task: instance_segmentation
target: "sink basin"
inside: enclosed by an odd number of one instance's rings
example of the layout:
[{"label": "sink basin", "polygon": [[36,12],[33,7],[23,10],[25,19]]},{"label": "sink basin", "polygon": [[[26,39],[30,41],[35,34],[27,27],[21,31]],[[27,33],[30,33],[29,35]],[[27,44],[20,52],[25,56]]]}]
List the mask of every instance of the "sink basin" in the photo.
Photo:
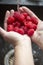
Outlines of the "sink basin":
[{"label": "sink basin", "polygon": [[[43,0],[20,0],[20,4],[24,5],[22,4],[27,5],[41,5],[42,7],[43,3]],[[17,0],[0,0],[0,4],[17,4]]]},{"label": "sink basin", "polygon": [[[33,56],[34,56],[35,65],[43,65],[43,53],[41,50],[37,45],[32,42],[33,44],[32,44],[32,48],[33,48]],[[10,5],[6,4],[5,5],[4,4],[2,5],[2,4],[0,4],[0,26],[3,27],[4,22],[3,21],[4,20],[5,12],[6,12],[6,10],[11,10],[11,9],[17,10],[17,5],[14,5],[13,4],[12,5],[10,4]],[[29,6],[29,5],[24,5],[31,9],[40,19],[43,20],[43,6]],[[3,47],[3,42],[2,42],[2,48],[4,48],[4,50],[6,53],[3,52],[4,55],[3,56],[5,56],[8,51],[8,46],[7,46],[7,43],[5,42],[6,43],[5,46]],[[0,52],[1,54],[3,50],[3,49]],[[2,58],[3,61],[5,61],[3,60],[4,59],[4,57]],[[3,64],[0,63],[1,65],[4,65],[4,63]],[[6,48],[7,47],[7,51],[5,50]],[[20,5],[21,7],[22,5]],[[1,57],[2,55],[0,55]],[[10,45],[9,46],[10,47]],[[1,61],[1,59],[0,60]],[[2,41],[3,41],[3,40]],[[1,42],[0,43],[1,43]],[[1,48],[1,47],[0,47]]]},{"label": "sink basin", "polygon": [[11,60],[11,56],[15,57],[14,56],[14,49],[10,50],[5,56],[4,61],[4,65],[13,65],[13,61],[15,60],[9,61]]}]

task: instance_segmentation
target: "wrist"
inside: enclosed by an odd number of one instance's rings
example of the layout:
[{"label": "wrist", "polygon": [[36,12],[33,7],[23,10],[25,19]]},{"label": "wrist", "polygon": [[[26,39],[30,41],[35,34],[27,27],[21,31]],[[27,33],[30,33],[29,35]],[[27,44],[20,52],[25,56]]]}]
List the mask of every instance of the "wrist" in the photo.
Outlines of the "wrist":
[{"label": "wrist", "polygon": [[15,63],[14,65],[34,65],[33,57],[32,53],[31,40],[30,41],[28,40],[29,41],[25,40],[23,41],[18,41],[18,45],[16,45],[14,49],[15,51],[14,56],[15,54],[15,60],[16,58]]},{"label": "wrist", "polygon": [[31,46],[31,39],[26,35],[25,35],[15,43],[13,44],[15,44],[14,47],[15,48],[17,46],[24,46],[28,45]]},{"label": "wrist", "polygon": [[36,40],[36,35],[35,37],[36,32],[34,32],[34,33],[31,37],[31,38],[34,43]]},{"label": "wrist", "polygon": [[34,43],[35,41],[36,45],[38,41],[38,36],[37,31],[35,31],[31,38]]}]

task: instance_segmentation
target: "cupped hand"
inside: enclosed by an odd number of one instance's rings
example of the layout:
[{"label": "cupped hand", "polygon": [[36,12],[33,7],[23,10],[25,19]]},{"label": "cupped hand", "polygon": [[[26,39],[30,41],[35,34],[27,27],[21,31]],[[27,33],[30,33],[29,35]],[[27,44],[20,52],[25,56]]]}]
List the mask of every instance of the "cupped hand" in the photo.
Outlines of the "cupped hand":
[{"label": "cupped hand", "polygon": [[37,28],[32,37],[31,36],[32,41],[36,43],[42,50],[43,48],[43,21],[38,18],[29,8],[22,6],[24,7],[20,7],[20,11],[23,12],[24,12],[28,13],[31,17],[35,17],[37,19],[38,23]]},{"label": "cupped hand", "polygon": [[[10,10],[12,11],[7,11],[5,17],[4,24],[4,28],[3,30],[0,26],[0,33],[5,40],[6,41],[13,44],[15,46],[20,44],[29,43],[31,42],[30,38],[26,35],[22,35],[16,32],[10,31],[11,32],[7,32],[7,20],[9,16],[13,16],[14,12],[14,10]],[[5,29],[5,30],[4,31],[4,29]]]}]

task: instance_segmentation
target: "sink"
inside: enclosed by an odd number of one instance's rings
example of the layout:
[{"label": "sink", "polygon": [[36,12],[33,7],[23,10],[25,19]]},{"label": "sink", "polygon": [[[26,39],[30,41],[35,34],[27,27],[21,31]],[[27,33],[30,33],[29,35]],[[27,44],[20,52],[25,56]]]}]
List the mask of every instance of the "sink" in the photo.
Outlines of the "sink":
[{"label": "sink", "polygon": [[[3,63],[4,60],[4,57],[7,53],[9,51],[13,48],[12,45],[5,42],[1,36],[0,39],[0,62],[1,60],[0,65],[4,65],[4,61]],[[33,50],[31,51],[33,51],[33,55],[35,63],[35,65],[43,65],[43,52],[37,45],[32,42],[32,46]],[[17,10],[16,6],[17,8],[17,5],[11,4],[0,4],[0,26],[3,27],[4,22],[3,22],[6,10],[11,10],[12,9]],[[42,20],[43,20],[43,6],[34,6],[24,5],[29,8]],[[20,6],[22,6],[21,4]]]}]

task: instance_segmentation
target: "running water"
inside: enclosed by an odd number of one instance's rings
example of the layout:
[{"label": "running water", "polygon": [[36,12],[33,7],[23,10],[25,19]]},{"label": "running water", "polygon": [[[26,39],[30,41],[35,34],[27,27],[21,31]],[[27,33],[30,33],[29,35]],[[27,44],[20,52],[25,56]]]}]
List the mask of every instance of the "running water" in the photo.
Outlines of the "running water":
[{"label": "running water", "polygon": [[21,0],[17,0],[17,11],[19,11],[20,1]]}]

